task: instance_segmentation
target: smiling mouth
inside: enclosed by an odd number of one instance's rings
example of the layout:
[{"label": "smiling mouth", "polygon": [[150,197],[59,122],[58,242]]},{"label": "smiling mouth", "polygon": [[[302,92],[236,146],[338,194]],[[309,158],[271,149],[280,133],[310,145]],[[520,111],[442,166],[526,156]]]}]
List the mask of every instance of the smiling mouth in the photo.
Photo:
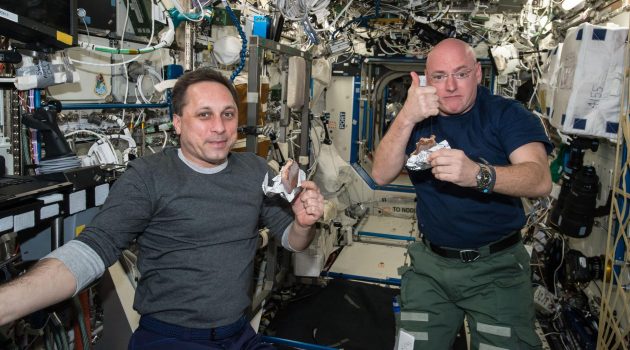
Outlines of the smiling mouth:
[{"label": "smiling mouth", "polygon": [[227,142],[227,140],[222,140],[218,141],[207,141],[207,143],[213,146],[222,146],[226,144]]}]

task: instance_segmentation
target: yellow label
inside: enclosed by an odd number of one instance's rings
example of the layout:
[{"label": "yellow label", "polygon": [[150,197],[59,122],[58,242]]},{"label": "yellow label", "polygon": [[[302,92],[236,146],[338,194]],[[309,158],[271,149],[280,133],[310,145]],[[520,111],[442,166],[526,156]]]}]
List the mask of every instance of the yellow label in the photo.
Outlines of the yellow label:
[{"label": "yellow label", "polygon": [[403,23],[403,20],[399,18],[374,18],[376,19],[371,19],[369,20],[371,23],[383,25],[394,24]]},{"label": "yellow label", "polygon": [[73,37],[70,35],[60,31],[57,31],[56,33],[56,37],[58,41],[62,42],[70,46],[73,44]]},{"label": "yellow label", "polygon": [[76,236],[80,235],[85,228],[85,225],[80,225],[75,228],[75,236]]}]

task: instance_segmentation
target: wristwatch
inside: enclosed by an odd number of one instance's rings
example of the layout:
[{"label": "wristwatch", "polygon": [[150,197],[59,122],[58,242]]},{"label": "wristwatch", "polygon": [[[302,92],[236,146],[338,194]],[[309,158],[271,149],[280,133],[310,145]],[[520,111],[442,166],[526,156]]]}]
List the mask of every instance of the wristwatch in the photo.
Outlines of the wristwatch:
[{"label": "wristwatch", "polygon": [[476,187],[480,192],[487,193],[491,193],[493,189],[496,180],[496,176],[495,169],[491,166],[486,164],[480,163],[476,163],[479,165],[480,169],[476,176],[476,183],[477,181]]}]

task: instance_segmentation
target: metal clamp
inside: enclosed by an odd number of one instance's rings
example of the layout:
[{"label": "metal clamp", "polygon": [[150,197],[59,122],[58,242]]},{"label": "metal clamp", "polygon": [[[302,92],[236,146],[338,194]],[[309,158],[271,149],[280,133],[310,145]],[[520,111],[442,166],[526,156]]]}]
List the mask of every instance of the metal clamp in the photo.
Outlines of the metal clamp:
[{"label": "metal clamp", "polygon": [[465,263],[472,262],[478,259],[480,256],[479,252],[476,250],[460,250],[459,253],[461,261]]}]

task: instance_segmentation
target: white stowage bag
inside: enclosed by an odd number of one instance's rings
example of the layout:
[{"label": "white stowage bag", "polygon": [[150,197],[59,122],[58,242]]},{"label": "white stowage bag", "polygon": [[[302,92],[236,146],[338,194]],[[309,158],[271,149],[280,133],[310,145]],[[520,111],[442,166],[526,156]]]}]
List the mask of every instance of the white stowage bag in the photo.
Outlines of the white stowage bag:
[{"label": "white stowage bag", "polygon": [[545,117],[550,119],[553,113],[554,107],[553,108],[554,97],[557,87],[558,71],[559,69],[563,43],[559,43],[553,50],[551,50],[542,68],[542,75],[539,84],[539,95],[542,105]]},{"label": "white stowage bag", "polygon": [[223,65],[231,65],[237,63],[240,59],[241,43],[241,39],[233,36],[223,36],[214,43],[214,47],[213,54],[218,62]]},{"label": "white stowage bag", "polygon": [[629,28],[596,26],[588,23],[584,23],[568,30],[562,50],[553,93],[553,109],[551,117],[551,124],[563,133],[600,137],[616,140],[619,123],[619,118],[623,78],[625,44]]}]

